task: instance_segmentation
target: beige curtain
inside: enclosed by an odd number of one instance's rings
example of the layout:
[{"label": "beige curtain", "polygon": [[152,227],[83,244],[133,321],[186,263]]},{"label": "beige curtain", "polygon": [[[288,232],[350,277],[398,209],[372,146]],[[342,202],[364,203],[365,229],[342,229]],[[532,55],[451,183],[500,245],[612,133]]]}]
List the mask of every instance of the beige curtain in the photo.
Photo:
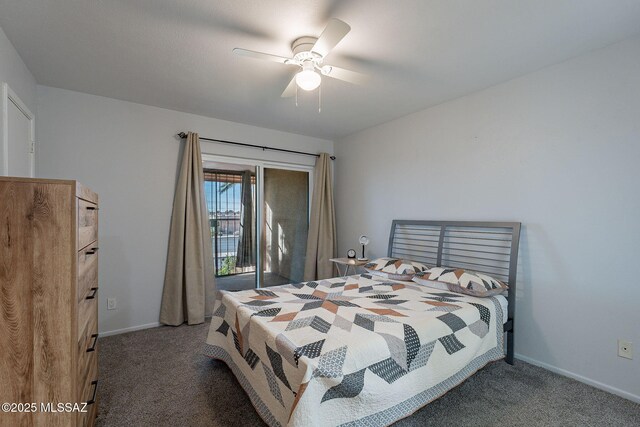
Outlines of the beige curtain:
[{"label": "beige curtain", "polygon": [[314,186],[312,198],[311,215],[308,234],[304,276],[305,281],[334,277],[334,264],[328,260],[334,257],[337,251],[335,217],[330,156],[326,153],[322,153],[316,163],[314,174]]},{"label": "beige curtain", "polygon": [[198,134],[189,132],[185,144],[179,177],[175,194],[169,239],[167,262],[160,316],[160,323],[177,326],[186,321],[189,325],[203,323],[205,316],[211,314],[215,293],[212,247],[208,211],[204,195],[204,182],[202,161]]}]

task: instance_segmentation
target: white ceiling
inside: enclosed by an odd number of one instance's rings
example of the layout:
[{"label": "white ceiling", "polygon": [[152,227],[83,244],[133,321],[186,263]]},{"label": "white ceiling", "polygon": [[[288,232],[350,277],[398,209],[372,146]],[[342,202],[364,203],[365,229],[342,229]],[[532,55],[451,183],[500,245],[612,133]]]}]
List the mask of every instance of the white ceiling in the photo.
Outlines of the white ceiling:
[{"label": "white ceiling", "polygon": [[[306,135],[334,139],[504,81],[631,36],[640,31],[640,1],[636,0],[356,0],[350,1],[326,0],[0,0],[0,25],[40,84],[58,87]],[[372,78],[366,86],[356,86],[326,78],[322,85],[322,113],[317,112],[317,93],[303,95],[297,108],[293,100],[279,97],[294,73],[290,66],[238,57],[231,52],[235,46],[289,57],[291,41],[302,35],[318,36],[331,16],[346,21],[353,29],[327,58],[327,63],[369,74]]]}]

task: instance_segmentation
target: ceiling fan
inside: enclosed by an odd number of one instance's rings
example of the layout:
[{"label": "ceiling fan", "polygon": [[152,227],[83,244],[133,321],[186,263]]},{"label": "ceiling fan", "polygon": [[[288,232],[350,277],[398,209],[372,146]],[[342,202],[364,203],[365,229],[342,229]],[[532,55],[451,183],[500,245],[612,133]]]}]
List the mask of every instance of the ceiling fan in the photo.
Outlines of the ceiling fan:
[{"label": "ceiling fan", "polygon": [[280,97],[290,97],[296,94],[296,86],[307,91],[314,90],[320,86],[322,80],[321,75],[352,83],[359,84],[365,82],[366,76],[356,72],[325,64],[324,59],[330,52],[346,35],[351,29],[349,25],[338,19],[332,18],[329,22],[319,38],[305,36],[297,39],[291,45],[293,57],[287,58],[275,55],[238,48],[233,49],[233,52],[239,55],[276,62],[289,65],[297,65],[299,69]]}]

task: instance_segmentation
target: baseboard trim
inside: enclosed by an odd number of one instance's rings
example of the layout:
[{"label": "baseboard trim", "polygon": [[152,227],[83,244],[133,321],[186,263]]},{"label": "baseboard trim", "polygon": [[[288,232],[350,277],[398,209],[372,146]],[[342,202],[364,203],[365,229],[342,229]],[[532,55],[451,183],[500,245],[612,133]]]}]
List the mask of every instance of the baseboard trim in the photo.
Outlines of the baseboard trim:
[{"label": "baseboard trim", "polygon": [[557,367],[517,353],[515,353],[515,358],[558,374],[567,377],[571,378],[599,389],[624,398],[636,403],[640,403],[640,396],[619,389],[572,372]]},{"label": "baseboard trim", "polygon": [[119,329],[109,331],[101,332],[99,336],[104,337],[130,332],[147,329],[156,327],[161,326],[161,323],[157,322],[152,323],[135,326]]}]

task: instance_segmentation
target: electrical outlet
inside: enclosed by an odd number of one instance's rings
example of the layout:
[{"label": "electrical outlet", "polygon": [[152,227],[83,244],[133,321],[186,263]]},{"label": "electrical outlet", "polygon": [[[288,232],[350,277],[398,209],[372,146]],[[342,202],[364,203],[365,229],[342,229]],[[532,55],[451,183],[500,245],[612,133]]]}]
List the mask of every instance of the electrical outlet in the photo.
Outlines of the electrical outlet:
[{"label": "electrical outlet", "polygon": [[619,339],[618,342],[618,356],[621,357],[629,359],[633,359],[633,344],[632,342]]},{"label": "electrical outlet", "polygon": [[117,306],[116,298],[108,298],[107,301],[107,310],[115,310]]}]

